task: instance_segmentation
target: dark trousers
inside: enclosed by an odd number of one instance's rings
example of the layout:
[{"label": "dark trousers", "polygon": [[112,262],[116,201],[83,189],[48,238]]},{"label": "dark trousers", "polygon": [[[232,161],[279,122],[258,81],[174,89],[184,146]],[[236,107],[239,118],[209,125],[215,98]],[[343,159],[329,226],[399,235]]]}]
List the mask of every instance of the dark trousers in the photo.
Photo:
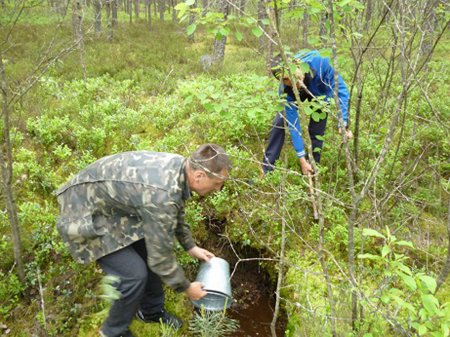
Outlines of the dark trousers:
[{"label": "dark trousers", "polygon": [[140,309],[146,316],[160,312],[164,307],[164,291],[160,278],[148,268],[147,262],[147,253],[144,240],[142,239],[129,246],[96,260],[106,274],[118,276],[120,280],[116,286],[122,297],[114,302],[110,309],[108,317],[102,326],[102,330],[105,335],[109,337],[116,337],[126,332],[137,310]]},{"label": "dark trousers", "polygon": [[[284,144],[285,136],[285,131],[284,120],[281,113],[278,113],[273,121],[272,129],[271,129],[267,146],[262,163],[263,172],[266,173],[274,170],[275,161],[279,159],[282,148]],[[320,163],[321,152],[314,151],[315,148],[320,148],[322,151],[323,144],[322,140],[317,139],[317,136],[323,136],[325,132],[327,120],[327,116],[325,119],[315,122],[311,117],[308,128],[312,145],[314,159],[316,163]]]}]

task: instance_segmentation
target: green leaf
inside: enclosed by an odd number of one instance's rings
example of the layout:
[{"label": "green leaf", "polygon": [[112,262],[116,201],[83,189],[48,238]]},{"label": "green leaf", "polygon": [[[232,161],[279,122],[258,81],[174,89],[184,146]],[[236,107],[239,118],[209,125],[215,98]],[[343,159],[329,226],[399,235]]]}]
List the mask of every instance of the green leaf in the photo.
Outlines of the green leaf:
[{"label": "green leaf", "polygon": [[260,29],[262,28],[256,27],[252,29],[252,33],[258,38],[262,36],[263,35],[263,31]]},{"label": "green leaf", "polygon": [[404,273],[411,276],[412,274],[411,269],[407,266],[402,263],[398,263],[397,262],[396,267],[399,269]]},{"label": "green leaf", "polygon": [[448,337],[449,335],[449,328],[447,323],[443,323],[441,326],[442,333],[443,337]]},{"label": "green leaf", "polygon": [[178,12],[179,11],[186,11],[187,7],[185,3],[182,2],[178,4],[175,6],[175,8]]},{"label": "green leaf", "polygon": [[375,230],[367,228],[363,229],[363,235],[366,236],[370,236],[377,237],[385,239],[385,235],[384,237],[382,234]]},{"label": "green leaf", "polygon": [[311,118],[316,122],[319,122],[320,120],[320,114],[316,112],[314,112],[311,114]]},{"label": "green leaf", "polygon": [[265,25],[269,25],[270,24],[270,20],[266,18],[266,19],[261,20],[261,23]]},{"label": "green leaf", "polygon": [[185,4],[188,6],[191,6],[195,4],[195,0],[186,0]]},{"label": "green leaf", "polygon": [[230,31],[227,27],[223,27],[219,29],[219,33],[223,36],[228,36]]},{"label": "green leaf", "polygon": [[316,135],[316,138],[321,141],[324,141],[324,137],[320,135]]},{"label": "green leaf", "polygon": [[423,295],[421,296],[423,305],[426,310],[429,314],[429,315],[433,315],[436,314],[437,310],[438,301],[437,300],[433,295],[429,294],[427,295]]},{"label": "green leaf", "polygon": [[241,42],[243,40],[243,36],[241,32],[240,31],[236,31],[235,36],[237,40],[237,41]]},{"label": "green leaf", "polygon": [[332,49],[330,48],[321,48],[319,51],[320,55],[324,57],[331,57],[332,55]]},{"label": "green leaf", "polygon": [[420,337],[421,336],[425,334],[428,330],[427,330],[426,326],[422,325],[420,325],[418,329],[418,333]]},{"label": "green leaf", "polygon": [[343,0],[337,3],[337,5],[341,7],[343,7],[352,2],[354,0]]},{"label": "green leaf", "polygon": [[425,285],[429,291],[430,291],[433,295],[436,290],[437,284],[435,279],[429,276],[425,275],[418,275],[418,277]]},{"label": "green leaf", "polygon": [[415,247],[413,246],[412,242],[408,241],[406,241],[400,240],[402,241],[394,242],[395,245],[403,246],[407,246],[413,248]]},{"label": "green leaf", "polygon": [[312,45],[313,46],[319,43],[320,42],[318,38],[314,38],[314,37],[312,38],[308,38],[308,44]]},{"label": "green leaf", "polygon": [[304,62],[301,62],[300,64],[300,68],[303,73],[308,73],[310,70],[310,68],[308,64]]},{"label": "green leaf", "polygon": [[248,25],[252,25],[256,23],[256,19],[255,19],[251,17],[247,17],[246,20]]},{"label": "green leaf", "polygon": [[307,106],[306,105],[303,109],[304,113],[308,116],[310,116],[313,112],[311,108]]},{"label": "green leaf", "polygon": [[382,250],[381,254],[382,252],[382,257],[386,257],[391,251],[391,248],[389,246],[385,245],[386,246],[383,246]]},{"label": "green leaf", "polygon": [[211,112],[214,110],[214,104],[212,103],[208,103],[204,104],[204,107],[206,111]]},{"label": "green leaf", "polygon": [[408,275],[402,273],[398,273],[401,278],[406,285],[407,285],[410,290],[415,291],[417,288],[416,282],[415,282],[414,278]]},{"label": "green leaf", "polygon": [[197,25],[196,24],[192,24],[186,27],[188,28],[186,29],[187,33],[189,36],[193,34],[195,31],[197,27]]},{"label": "green leaf", "polygon": [[359,253],[358,258],[362,259],[366,259],[379,260],[380,258],[380,257],[376,255],[370,254],[366,253],[368,254],[360,254]]}]

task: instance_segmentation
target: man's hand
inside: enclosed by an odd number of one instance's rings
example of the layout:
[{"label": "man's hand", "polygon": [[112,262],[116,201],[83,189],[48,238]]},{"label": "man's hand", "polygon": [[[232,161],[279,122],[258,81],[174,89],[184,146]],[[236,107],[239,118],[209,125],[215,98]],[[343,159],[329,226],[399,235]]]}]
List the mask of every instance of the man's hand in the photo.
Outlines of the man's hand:
[{"label": "man's hand", "polygon": [[[353,134],[351,130],[347,129],[345,130],[345,134],[344,134],[346,138],[346,140],[351,140],[353,138]],[[339,133],[342,133],[342,129],[340,127],[339,129]]]},{"label": "man's hand", "polygon": [[313,169],[310,163],[303,157],[299,158],[301,169],[303,174],[305,175],[309,175],[314,173]]},{"label": "man's hand", "polygon": [[188,250],[188,254],[193,257],[199,259],[199,260],[208,261],[215,256],[214,254],[205,249],[196,246]]},{"label": "man's hand", "polygon": [[192,282],[188,288],[185,291],[188,297],[192,300],[196,301],[207,295],[207,292],[203,290],[203,284],[199,282]]}]

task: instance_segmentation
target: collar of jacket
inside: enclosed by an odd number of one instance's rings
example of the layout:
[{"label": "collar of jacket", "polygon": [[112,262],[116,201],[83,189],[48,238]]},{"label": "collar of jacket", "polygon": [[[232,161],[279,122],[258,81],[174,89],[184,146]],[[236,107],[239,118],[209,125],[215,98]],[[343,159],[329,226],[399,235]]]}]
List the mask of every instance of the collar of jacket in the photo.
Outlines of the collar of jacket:
[{"label": "collar of jacket", "polygon": [[182,199],[185,200],[191,198],[191,191],[188,184],[188,178],[187,180],[186,169],[187,159],[186,157],[183,161],[182,165],[181,165],[179,182],[180,186],[182,189]]}]

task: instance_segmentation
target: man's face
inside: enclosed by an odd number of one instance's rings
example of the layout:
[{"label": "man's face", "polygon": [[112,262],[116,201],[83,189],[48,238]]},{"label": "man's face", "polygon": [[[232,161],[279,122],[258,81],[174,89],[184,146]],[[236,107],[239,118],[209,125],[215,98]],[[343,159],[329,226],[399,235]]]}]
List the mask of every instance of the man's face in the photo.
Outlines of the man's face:
[{"label": "man's face", "polygon": [[[300,69],[297,68],[295,72],[295,76],[297,79],[298,80],[296,84],[297,88],[300,89],[302,83],[304,78],[304,76]],[[283,82],[285,86],[292,87],[292,83],[288,75],[289,74],[284,74],[283,78]]]},{"label": "man's face", "polygon": [[223,186],[225,181],[228,177],[228,172],[225,168],[216,176],[209,177],[204,171],[198,170],[194,172],[194,179],[192,184],[191,189],[201,196],[203,196],[211,192],[219,191]]}]

